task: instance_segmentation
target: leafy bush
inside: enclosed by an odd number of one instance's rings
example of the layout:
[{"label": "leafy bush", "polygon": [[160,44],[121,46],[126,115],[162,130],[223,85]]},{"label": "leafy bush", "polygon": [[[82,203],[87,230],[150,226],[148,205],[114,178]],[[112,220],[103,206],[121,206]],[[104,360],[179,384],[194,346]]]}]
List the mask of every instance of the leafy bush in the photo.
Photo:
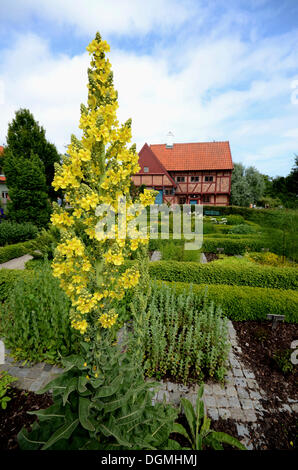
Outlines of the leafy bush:
[{"label": "leafy bush", "polygon": [[144,367],[147,375],[159,378],[169,374],[177,380],[182,380],[185,384],[189,379],[202,380],[205,376],[214,377],[218,380],[223,380],[225,373],[225,363],[229,350],[227,320],[222,318],[221,309],[212,303],[204,301],[203,296],[199,299],[189,287],[183,292],[177,293],[168,286],[164,285],[160,287],[153,287],[151,297],[148,304],[148,313],[144,326],[145,335],[144,340],[145,354]]},{"label": "leafy bush", "polygon": [[[238,238],[229,238],[227,235],[227,238],[213,237],[204,238],[203,247],[202,245],[201,251],[206,252],[211,252],[216,253],[218,248],[223,248],[225,254],[235,255],[238,254],[243,254],[247,251],[262,251],[263,248],[267,248],[272,249],[273,243],[272,239],[266,238],[253,237],[247,238],[242,237]],[[273,245],[277,249],[281,247],[277,240],[277,243]]]},{"label": "leafy bush", "polygon": [[6,301],[0,308],[0,316],[1,334],[4,335],[7,346],[11,349],[14,356],[18,359],[26,359],[33,362],[45,361],[52,363],[59,363],[61,355],[66,355],[76,350],[76,336],[70,326],[69,314],[70,302],[60,287],[58,281],[52,275],[49,264],[45,263],[42,269],[37,269],[32,272],[28,271],[26,276],[21,276],[12,289]]},{"label": "leafy bush", "polygon": [[[298,323],[298,292],[293,290],[286,290],[241,286],[215,285],[192,285],[194,295],[200,300],[203,294],[206,295],[206,300],[210,302],[213,301],[216,305],[220,305],[224,314],[232,321],[261,320],[267,320],[267,314],[276,314],[285,315],[286,322]],[[189,287],[189,284],[180,282],[173,282],[153,281],[154,285],[161,286],[165,284],[172,288],[177,293],[183,293],[185,289]]]},{"label": "leafy bush", "polygon": [[294,365],[291,361],[291,355],[293,351],[290,349],[282,349],[275,351],[273,354],[273,359],[276,365],[280,371],[284,374],[288,374],[292,373],[294,369]]},{"label": "leafy bush", "polygon": [[[38,416],[39,422],[34,422],[30,434],[24,427],[18,435],[19,446],[23,450],[114,450],[169,449],[170,442],[169,437],[178,413],[172,406],[159,403],[152,405],[152,399],[158,384],[145,382],[141,368],[126,354],[121,353],[119,349],[107,343],[106,338],[101,337],[102,352],[97,359],[97,367],[100,372],[99,377],[95,379],[88,363],[81,356],[74,355],[62,361],[67,370],[38,393],[43,393],[49,390],[53,390],[54,405],[44,410],[30,412]],[[84,348],[87,353],[88,362],[93,344],[84,342]]]},{"label": "leafy bush", "polygon": [[259,266],[253,263],[233,264],[221,264],[218,262],[204,264],[192,262],[164,261],[150,262],[149,268],[150,278],[168,281],[175,281],[192,283],[197,284],[222,284],[244,286],[262,287],[282,289],[297,289],[298,285],[298,270],[294,268],[284,267]]},{"label": "leafy bush", "polygon": [[292,262],[284,261],[282,257],[270,252],[261,252],[259,253],[249,253],[245,256],[249,259],[259,264],[264,265],[277,266],[281,266],[294,267]]},{"label": "leafy bush", "polygon": [[239,224],[241,225],[236,225],[231,229],[230,229],[228,233],[233,234],[246,234],[255,233],[255,228],[247,224]]},{"label": "leafy bush", "polygon": [[13,377],[5,371],[0,371],[0,405],[2,409],[6,409],[7,405],[7,404],[11,399],[11,398],[7,396],[7,392],[10,388],[11,383],[12,383],[18,380],[17,379]]},{"label": "leafy bush", "polygon": [[0,222],[0,246],[3,246],[7,244],[13,244],[26,241],[35,238],[39,229],[34,225],[30,223],[17,223],[6,221]]},{"label": "leafy bush", "polygon": [[245,223],[245,222],[244,218],[240,215],[230,215],[228,216],[227,217],[227,224],[230,225],[240,225]]},{"label": "leafy bush", "polygon": [[8,245],[4,247],[0,247],[0,264],[8,261],[15,258],[20,257],[24,255],[29,253],[32,249],[32,241],[27,241],[27,242],[15,244],[13,245]]},{"label": "leafy bush", "polygon": [[42,229],[40,233],[36,239],[32,243],[32,247],[31,254],[36,258],[42,258],[46,257],[49,259],[53,259],[55,249],[60,239],[59,230],[55,227],[52,224],[48,230]]},{"label": "leafy bush", "polygon": [[30,276],[32,277],[32,273],[25,271],[21,270],[7,269],[0,269],[0,303],[6,300],[8,297],[10,293],[14,288],[15,284],[21,279],[27,279],[29,275]]}]

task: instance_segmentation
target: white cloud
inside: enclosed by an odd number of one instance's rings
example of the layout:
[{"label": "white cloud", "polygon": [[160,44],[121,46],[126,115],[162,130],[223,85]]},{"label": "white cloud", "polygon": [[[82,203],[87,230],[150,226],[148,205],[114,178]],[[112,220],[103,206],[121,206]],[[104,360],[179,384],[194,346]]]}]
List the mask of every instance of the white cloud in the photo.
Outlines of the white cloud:
[{"label": "white cloud", "polygon": [[36,16],[55,22],[55,26],[63,27],[65,25],[73,25],[79,34],[93,35],[98,30],[103,34],[120,34],[133,35],[138,34],[145,35],[155,27],[167,30],[175,25],[176,28],[192,15],[193,11],[190,9],[189,4],[194,2],[180,2],[177,0],[152,0],[148,1],[136,0],[48,0],[43,1],[37,0],[11,0],[8,5],[2,6],[0,13],[3,20],[28,19],[32,16],[32,10]]},{"label": "white cloud", "polygon": [[[153,143],[164,142],[166,133],[170,130],[174,131],[176,141],[230,140],[232,149],[238,149],[234,156],[235,161],[253,162],[258,167],[258,162],[273,158],[275,162],[269,170],[285,174],[291,166],[295,146],[297,114],[298,107],[287,108],[290,104],[290,82],[288,75],[298,57],[297,50],[292,47],[295,36],[286,35],[270,40],[260,40],[257,46],[245,43],[236,34],[220,37],[211,31],[208,40],[194,38],[174,47],[156,46],[152,55],[113,49],[110,58],[113,66],[116,88],[119,92],[119,117],[122,122],[131,116],[133,120],[133,138],[139,149],[144,142]],[[56,144],[62,153],[69,142],[71,132],[78,135],[79,107],[81,102],[86,102],[87,92],[87,69],[89,61],[87,53],[71,57],[65,54],[55,54],[51,51],[49,42],[34,34],[19,34],[9,49],[2,50],[0,62],[0,79],[4,84],[5,94],[0,115],[0,144],[5,141],[8,123],[13,119],[14,111],[21,107],[28,107],[47,132],[47,137]],[[54,0],[45,4],[43,14],[59,21],[76,24],[85,31],[93,29],[92,22],[96,21],[96,9],[100,7],[106,30],[130,34],[130,26],[134,34],[151,30],[154,25],[162,21],[165,28],[173,21],[179,24],[177,14],[182,22],[188,13],[185,2],[181,11],[169,8],[168,1],[150,2],[114,2],[116,14],[113,22],[110,16],[111,7],[107,8],[102,2],[85,1],[88,7],[79,8],[80,2],[58,2]],[[275,139],[279,134],[283,150],[274,145],[265,148],[272,135]],[[35,6],[40,14],[41,2],[28,0],[27,7]],[[250,115],[253,106],[265,111],[259,115]],[[280,150],[284,151],[282,163],[277,154]],[[283,100],[285,96],[289,96],[286,105]],[[271,115],[266,115],[266,111],[271,108]]]}]

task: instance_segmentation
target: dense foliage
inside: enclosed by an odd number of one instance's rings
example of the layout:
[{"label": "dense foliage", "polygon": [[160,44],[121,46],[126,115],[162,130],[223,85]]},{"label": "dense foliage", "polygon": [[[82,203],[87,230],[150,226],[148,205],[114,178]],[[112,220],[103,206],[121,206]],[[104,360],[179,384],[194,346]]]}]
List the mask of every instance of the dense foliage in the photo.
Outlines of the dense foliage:
[{"label": "dense foliage", "polygon": [[201,381],[206,377],[213,377],[222,381],[226,372],[225,367],[229,348],[227,322],[226,318],[222,318],[222,311],[212,303],[205,302],[203,297],[198,297],[189,289],[182,293],[177,294],[173,289],[165,285],[160,287],[154,287],[148,306],[148,313],[144,327],[145,335],[144,339],[145,351],[144,365],[147,375],[159,378],[166,376],[171,376],[176,380],[186,383],[190,380]]},{"label": "dense foliage", "polygon": [[31,153],[30,158],[24,158],[23,155],[15,155],[9,146],[5,148],[4,165],[4,169],[6,176],[9,189],[9,200],[7,204],[8,215],[9,219],[19,223],[30,222],[40,227],[47,225],[50,215],[50,207],[47,190],[45,172],[43,163],[37,154]]},{"label": "dense foliage", "polygon": [[[289,322],[298,323],[298,292],[295,290],[290,290],[274,289],[257,287],[220,285],[208,285],[192,285],[193,293],[201,299],[202,295],[206,295],[206,301],[213,301],[216,305],[220,305],[224,314],[230,319],[234,321],[259,320],[267,320],[267,314],[285,315],[285,320]],[[189,283],[177,282],[166,282],[166,284],[177,292],[182,293],[189,288]],[[165,281],[153,281],[154,285],[162,285]]]},{"label": "dense foliage", "polygon": [[234,205],[243,206],[249,206],[249,204],[254,204],[263,196],[265,188],[265,184],[263,175],[258,172],[256,168],[252,167],[245,168],[243,164],[239,163],[234,163],[234,169],[232,173],[231,188],[231,194],[230,203]]},{"label": "dense foliage", "polygon": [[31,251],[33,247],[32,242],[31,240],[23,243],[19,243],[2,247],[0,247],[0,263],[4,263],[12,259],[20,257],[31,252]]},{"label": "dense foliage", "polygon": [[3,246],[7,244],[13,244],[30,240],[36,237],[38,230],[36,226],[31,223],[15,223],[7,221],[3,221],[0,225],[0,246]]},{"label": "dense foliage", "polygon": [[[50,267],[46,262],[41,269],[37,269],[33,272],[27,272],[17,276],[11,271],[5,272],[12,287],[5,303],[1,306],[0,313],[1,335],[4,336],[6,345],[11,349],[15,357],[35,362],[45,361],[54,363],[58,363],[61,359],[61,355],[69,354],[77,349],[77,342],[74,332],[70,326],[69,316],[70,304],[68,299],[61,289],[57,280],[53,276]],[[1,295],[7,296],[7,291],[1,283]]]},{"label": "dense foliage", "polygon": [[[27,109],[20,109],[16,112],[15,117],[8,127],[7,140],[7,144],[5,147],[5,152],[4,171],[7,179],[9,190],[15,185],[14,172],[19,167],[18,163],[22,164],[32,159],[32,154],[36,156],[44,164],[40,166],[37,160],[37,168],[40,169],[45,179],[46,188],[45,191],[50,199],[56,199],[56,194],[52,186],[52,182],[54,177],[54,164],[60,161],[60,157],[54,144],[48,142],[45,136],[45,131],[34,118],[31,112]],[[17,186],[21,189],[28,189],[25,187]]]},{"label": "dense foliage", "polygon": [[243,285],[255,287],[264,287],[282,289],[297,289],[298,285],[298,274],[297,269],[288,267],[260,266],[256,264],[248,263],[235,263],[231,264],[227,263],[221,264],[218,262],[203,264],[192,262],[162,261],[151,262],[149,267],[150,277],[156,279],[167,281],[187,282],[197,284],[212,284]]}]

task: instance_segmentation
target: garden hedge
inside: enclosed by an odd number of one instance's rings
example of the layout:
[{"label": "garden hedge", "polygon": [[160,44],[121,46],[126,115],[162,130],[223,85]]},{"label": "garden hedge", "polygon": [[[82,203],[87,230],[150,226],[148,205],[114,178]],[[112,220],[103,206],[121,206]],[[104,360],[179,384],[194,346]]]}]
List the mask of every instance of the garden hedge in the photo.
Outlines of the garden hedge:
[{"label": "garden hedge", "polygon": [[[238,321],[255,320],[259,321],[267,319],[267,314],[274,314],[285,315],[285,321],[293,323],[298,323],[298,292],[290,290],[282,290],[256,287],[219,285],[192,285],[193,291],[200,296],[206,295],[207,299],[221,306],[224,313],[228,318],[234,321]],[[189,289],[189,284],[180,282],[166,282],[166,284],[180,293],[185,289]],[[156,285],[162,285],[163,281],[151,281]]]},{"label": "garden hedge", "polygon": [[151,278],[160,280],[184,282],[198,284],[221,284],[241,286],[263,287],[281,289],[297,289],[298,285],[298,270],[294,268],[288,267],[260,266],[251,264],[238,266],[220,265],[216,265],[216,263],[202,264],[194,262],[164,261],[150,262],[149,269]]},{"label": "garden hedge", "polygon": [[7,221],[2,221],[0,224],[0,246],[4,246],[8,244],[14,244],[27,241],[33,239],[37,236],[38,230],[36,226],[29,222],[23,223],[18,223]]},{"label": "garden hedge", "polygon": [[263,248],[268,249],[275,252],[280,247],[276,247],[274,242],[271,240],[258,237],[244,237],[242,234],[241,238],[219,237],[211,237],[213,236],[204,237],[203,245],[201,251],[209,253],[216,253],[218,248],[223,248],[225,254],[234,255],[239,254],[243,254],[247,251],[252,251],[257,252],[262,251]]},{"label": "garden hedge", "polygon": [[24,255],[28,253],[29,253],[32,248],[32,241],[27,241],[27,242],[10,245],[8,245],[4,247],[0,247],[0,264],[6,262],[10,260]]}]

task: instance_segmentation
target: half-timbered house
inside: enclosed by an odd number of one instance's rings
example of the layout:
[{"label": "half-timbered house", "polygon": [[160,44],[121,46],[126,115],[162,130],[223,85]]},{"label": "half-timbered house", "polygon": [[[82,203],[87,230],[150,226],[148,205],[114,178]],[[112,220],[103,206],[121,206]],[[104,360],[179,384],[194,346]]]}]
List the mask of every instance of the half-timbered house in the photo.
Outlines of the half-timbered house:
[{"label": "half-timbered house", "polygon": [[144,145],[139,153],[139,161],[140,171],[131,177],[136,186],[144,185],[148,188],[152,188],[158,191],[155,203],[186,204],[201,204],[218,206],[229,205],[233,165],[229,142],[175,143],[170,142],[166,144]]}]

